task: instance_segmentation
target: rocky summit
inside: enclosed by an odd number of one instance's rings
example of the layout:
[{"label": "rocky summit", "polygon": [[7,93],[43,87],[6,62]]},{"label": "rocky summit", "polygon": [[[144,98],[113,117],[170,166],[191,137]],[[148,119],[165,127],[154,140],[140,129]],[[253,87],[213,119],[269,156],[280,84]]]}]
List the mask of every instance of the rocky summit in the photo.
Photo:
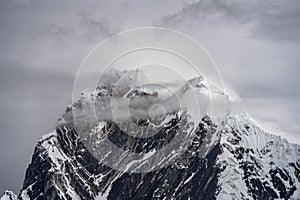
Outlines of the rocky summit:
[{"label": "rocky summit", "polygon": [[[206,199],[300,199],[300,146],[289,142],[283,138],[265,132],[246,114],[227,112],[221,123],[217,123],[211,115],[207,113],[201,117],[197,124],[193,124],[193,116],[188,112],[171,109],[167,110],[162,118],[154,121],[147,118],[134,118],[134,122],[139,126],[146,127],[161,127],[157,133],[148,137],[139,137],[125,131],[130,129],[132,124],[125,121],[120,122],[109,117],[100,117],[98,121],[89,124],[89,128],[75,125],[73,115],[74,109],[83,109],[91,99],[96,101],[99,116],[106,115],[105,107],[112,96],[115,87],[112,83],[102,85],[92,92],[86,94],[67,108],[54,131],[43,136],[38,142],[34,150],[31,162],[27,169],[23,186],[19,194],[15,196],[11,191],[6,191],[1,200],[55,199],[59,200],[80,199],[109,199],[113,200],[124,199],[136,200],[145,199]],[[171,160],[165,166],[157,164],[155,169],[149,168],[145,171],[138,171],[143,166],[151,166],[149,158],[176,138],[177,134],[187,135],[192,134],[190,141],[183,150],[179,145],[169,155],[164,155],[166,160]],[[118,93],[120,99],[131,99],[140,97],[147,100],[159,97],[160,93],[159,89],[147,89],[135,86],[135,88],[127,87],[126,90]],[[121,163],[125,163],[123,170],[104,164],[102,152],[106,153],[106,158],[114,158],[113,152],[108,151],[103,142],[106,138],[125,153],[115,159]],[[202,77],[190,81],[180,91],[187,95],[189,88],[193,88],[197,95],[203,94],[212,88]],[[126,162],[127,152],[144,153],[148,155],[141,164],[135,165]],[[226,95],[214,88],[213,93],[220,95]]]}]

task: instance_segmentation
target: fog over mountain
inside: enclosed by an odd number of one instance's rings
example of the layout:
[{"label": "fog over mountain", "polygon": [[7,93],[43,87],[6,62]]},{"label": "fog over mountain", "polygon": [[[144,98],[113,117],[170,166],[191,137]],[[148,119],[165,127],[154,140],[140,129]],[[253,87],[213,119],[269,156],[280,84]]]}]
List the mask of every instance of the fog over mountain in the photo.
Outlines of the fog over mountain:
[{"label": "fog over mountain", "polygon": [[31,161],[31,157],[37,142],[44,134],[52,131],[57,123],[57,119],[71,102],[73,83],[76,71],[89,51],[97,44],[113,34],[136,27],[159,26],[178,30],[192,37],[205,47],[218,66],[225,83],[227,91],[234,97],[236,109],[245,111],[253,118],[258,125],[268,131],[287,138],[289,142],[300,144],[300,81],[298,77],[300,60],[299,54],[300,46],[300,2],[296,0],[286,1],[257,1],[245,2],[229,0],[225,1],[176,1],[171,0],[163,1],[89,1],[47,0],[43,1],[31,0],[2,0],[0,4],[0,90],[1,94],[0,105],[0,132],[1,136],[0,145],[0,194],[9,188],[18,194],[22,186],[27,166]]},{"label": "fog over mountain", "polygon": [[[119,79],[126,77],[123,81],[100,83],[96,89],[83,92],[80,98],[67,107],[57,124],[55,130],[42,136],[35,148],[31,162],[28,166],[21,191],[16,195],[8,189],[0,200],[59,199],[57,200],[101,199],[221,199],[300,199],[300,145],[289,143],[286,139],[267,133],[257,125],[251,117],[243,113],[236,113],[229,109],[223,117],[210,111],[216,104],[204,104],[200,105],[202,112],[195,112],[196,106],[189,100],[194,97],[200,101],[209,101],[209,97],[213,95],[215,100],[222,104],[222,100],[228,100],[228,95],[201,76],[189,80],[174,93],[165,94],[165,90],[155,87],[146,87],[137,76],[141,74],[138,70],[123,72]],[[164,113],[158,109],[151,109],[154,105],[159,105],[164,109]],[[117,109],[116,118],[108,112],[113,112]],[[128,107],[129,115],[126,115],[125,107]],[[125,101],[129,102],[129,106],[123,106]],[[176,104],[177,99],[181,104]]]}]

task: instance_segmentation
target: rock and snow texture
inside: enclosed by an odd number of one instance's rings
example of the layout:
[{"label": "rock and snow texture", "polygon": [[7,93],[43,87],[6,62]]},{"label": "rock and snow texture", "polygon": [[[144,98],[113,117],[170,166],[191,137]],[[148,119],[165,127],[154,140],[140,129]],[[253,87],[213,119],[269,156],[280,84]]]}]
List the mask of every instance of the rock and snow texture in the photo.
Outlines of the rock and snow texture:
[{"label": "rock and snow texture", "polygon": [[[182,157],[176,160],[173,165],[168,166],[159,170],[143,174],[122,172],[114,170],[102,165],[88,152],[76,134],[75,130],[65,126],[43,137],[38,143],[30,165],[27,170],[23,188],[18,199],[156,199],[291,199],[299,199],[300,168],[299,163],[299,146],[287,143],[284,139],[264,132],[247,117],[243,115],[229,115],[227,122],[220,134],[220,141],[209,152],[204,159],[197,154],[201,153],[201,146],[210,134],[215,134],[216,127],[208,117],[204,117],[199,126],[196,137],[192,144]],[[123,137],[124,133],[112,124],[102,123],[95,129],[102,130],[110,130],[109,137],[121,146],[132,145],[132,142]],[[174,121],[173,127],[178,122]]]},{"label": "rock and snow texture", "polygon": [[5,194],[1,197],[1,200],[17,200],[17,196],[11,191],[7,190],[3,193]]},{"label": "rock and snow texture", "polygon": [[[110,199],[170,199],[175,198],[187,199],[189,198],[194,199],[200,197],[207,199],[214,198],[217,185],[217,179],[218,169],[215,164],[217,156],[220,152],[219,146],[215,146],[207,155],[205,158],[199,158],[198,153],[206,135],[214,133],[215,129],[214,125],[208,118],[204,118],[199,127],[197,135],[192,144],[182,157],[177,159],[175,163],[159,170],[146,173],[133,173],[121,172],[107,167],[103,165],[90,154],[82,144],[74,129],[66,126],[58,128],[55,132],[44,137],[37,145],[31,164],[27,170],[23,188],[19,197],[21,199],[101,199],[105,198]],[[132,145],[132,141],[124,136],[125,134],[112,123],[110,124],[101,124],[100,129],[109,126],[109,137],[113,140],[120,146],[126,148]],[[176,126],[180,119],[173,119],[171,128]],[[144,146],[150,149],[153,141],[151,141]],[[168,138],[161,137],[160,141],[165,142]]]},{"label": "rock and snow texture", "polygon": [[221,139],[220,144],[222,148],[222,152],[218,157],[218,164],[220,164],[222,171],[219,178],[219,185],[222,187],[217,199],[227,199],[231,198],[238,199],[300,199],[300,146],[295,144],[291,144],[281,137],[266,133],[261,129],[247,116],[243,114],[230,114],[227,118],[227,122],[224,128],[221,132]]},{"label": "rock and snow texture", "polygon": [[[18,198],[22,200],[35,199],[40,200],[49,199],[110,199],[114,200],[125,199],[226,199],[300,199],[300,146],[288,143],[285,139],[263,132],[246,114],[228,114],[220,128],[209,115],[202,116],[200,122],[195,126],[193,139],[187,149],[168,165],[155,171],[140,173],[123,172],[108,167],[95,158],[95,153],[90,150],[100,150],[102,138],[107,138],[118,147],[128,151],[149,153],[149,155],[170,142],[176,134],[186,132],[190,125],[190,120],[192,116],[185,112],[177,111],[169,114],[157,124],[152,124],[151,119],[136,121],[143,126],[147,125],[164,127],[159,133],[149,138],[139,138],[128,134],[118,126],[117,122],[106,116],[97,123],[92,122],[87,124],[93,128],[83,136],[74,125],[72,110],[76,108],[82,108],[89,103],[89,99],[96,100],[97,105],[101,110],[100,115],[105,113],[112,108],[106,105],[114,90],[114,84],[100,85],[95,91],[84,93],[82,98],[72,105],[68,106],[65,113],[54,131],[42,137],[35,148],[31,163],[26,171],[25,179]],[[120,98],[154,97],[159,96],[160,88],[151,89],[131,86],[122,88],[119,93]],[[201,97],[207,93],[218,96],[225,95],[200,77],[190,81],[191,86],[196,88],[196,93]],[[17,199],[12,192],[7,191],[0,200]],[[190,95],[190,88],[184,88],[178,92],[184,95]],[[89,130],[83,127],[80,131]],[[131,125],[124,123],[125,127]]]}]

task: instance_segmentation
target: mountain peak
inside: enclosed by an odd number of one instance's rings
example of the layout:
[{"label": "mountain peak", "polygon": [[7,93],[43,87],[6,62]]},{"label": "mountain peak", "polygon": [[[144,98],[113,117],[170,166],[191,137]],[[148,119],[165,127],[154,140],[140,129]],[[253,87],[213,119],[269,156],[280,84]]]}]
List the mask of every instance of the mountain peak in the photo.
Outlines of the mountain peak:
[{"label": "mountain peak", "polygon": [[17,196],[11,191],[10,190],[6,190],[1,198],[1,200],[17,200]]},{"label": "mountain peak", "polygon": [[[66,109],[55,130],[42,137],[36,146],[31,162],[26,171],[25,179],[19,196],[19,200],[40,199],[56,199],[61,200],[76,199],[162,199],[300,199],[300,145],[291,144],[279,137],[265,132],[246,114],[240,113],[227,113],[221,124],[217,123],[215,119],[207,114],[200,116],[200,121],[194,120],[193,115],[186,111],[178,110],[168,98],[160,101],[171,108],[158,117],[142,118],[133,119],[132,115],[124,120],[115,119],[111,114],[112,110],[110,100],[118,83],[114,84],[103,84],[93,91],[87,94]],[[149,104],[160,97],[160,87],[154,87],[144,88],[131,83],[136,82],[138,72],[132,72],[120,82],[122,87],[118,91],[116,108],[119,112],[123,108],[120,100],[131,101],[134,116],[140,116],[140,111],[146,112]],[[178,93],[187,100],[191,98],[192,90],[195,90],[196,98],[206,98],[208,93],[226,98],[221,90],[202,77],[197,77],[187,82],[186,87],[179,89]],[[96,104],[98,121],[90,121],[90,113],[85,111],[84,107],[90,107],[91,102]],[[81,118],[85,126],[79,127],[75,125],[72,113],[77,108]],[[18,198],[8,190],[0,200],[14,200]],[[117,148],[122,150],[122,155],[117,154],[109,149],[108,140]],[[141,165],[136,165],[137,159],[132,161],[128,155],[133,154],[142,157]],[[154,163],[158,164],[152,168],[139,174],[134,171],[146,166],[150,166]],[[178,140],[178,134],[183,141],[170,147],[173,140]],[[170,148],[170,153],[160,153],[162,148]],[[125,163],[122,169],[114,167],[119,163]],[[107,164],[107,160],[114,160],[112,167]],[[146,137],[137,136],[140,132]],[[156,160],[152,157],[161,159]]]},{"label": "mountain peak", "polygon": [[197,76],[187,81],[188,85],[190,85],[195,88],[204,89],[208,91],[209,93],[214,94],[223,95],[228,96],[225,93],[224,89],[222,89],[217,86],[213,83],[205,78],[206,77],[201,76]]}]

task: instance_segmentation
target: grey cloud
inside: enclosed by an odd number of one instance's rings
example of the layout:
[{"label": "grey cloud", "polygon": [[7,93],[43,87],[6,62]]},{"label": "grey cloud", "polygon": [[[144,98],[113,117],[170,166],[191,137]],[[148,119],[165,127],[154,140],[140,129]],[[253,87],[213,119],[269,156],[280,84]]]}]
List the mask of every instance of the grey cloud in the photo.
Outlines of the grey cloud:
[{"label": "grey cloud", "polygon": [[40,25],[38,25],[32,30],[28,33],[28,37],[33,40],[38,38],[43,39],[51,38],[55,44],[60,43],[66,40],[68,40],[69,37],[72,36],[75,30],[76,29],[72,26],[68,25],[59,25],[52,23],[48,22]]},{"label": "grey cloud", "polygon": [[80,12],[79,12],[81,27],[83,27],[86,29],[82,35],[82,38],[84,38],[89,42],[94,44],[95,42],[99,41],[99,38],[106,38],[115,34],[121,29],[117,27],[115,27],[106,19],[100,19],[96,16],[92,16],[89,11],[82,11]]},{"label": "grey cloud", "polygon": [[179,30],[195,37],[211,54],[213,58],[219,66],[223,78],[227,84],[234,88],[240,97],[241,105],[254,117],[259,121],[263,121],[260,125],[264,128],[267,123],[266,129],[275,133],[277,132],[289,138],[295,138],[299,140],[299,110],[294,108],[299,105],[300,87],[300,82],[298,77],[300,60],[298,54],[300,47],[300,32],[299,1],[246,1],[207,1],[203,0],[188,4],[175,14],[167,15],[163,17],[159,25],[165,26]]},{"label": "grey cloud", "polygon": [[300,98],[291,98],[287,99],[283,98],[264,98],[261,97],[257,98],[247,98],[241,99],[233,104],[233,110],[239,112],[242,110],[248,113],[256,122],[259,126],[264,128],[265,131],[284,137],[289,139],[289,141],[294,143],[299,144],[300,140],[300,123],[299,125],[300,118],[298,113],[300,112],[299,101],[300,103]]},{"label": "grey cloud", "polygon": [[300,18],[299,13],[300,5],[299,1],[291,1],[284,3],[280,1],[256,1],[244,2],[238,1],[208,1],[204,0],[195,2],[190,4],[186,4],[179,12],[163,17],[159,25],[177,29],[192,35],[203,44],[212,55],[215,61],[219,61],[220,70],[225,80],[231,84],[242,97],[255,97],[259,96],[270,97],[297,97],[300,93],[300,82],[297,76],[299,72],[298,67],[300,63],[299,56],[296,55],[300,48]]},{"label": "grey cloud", "polygon": [[248,7],[253,5],[244,5],[237,1],[219,1],[221,0],[213,1],[204,0],[202,1],[197,1],[194,3],[186,4],[180,11],[176,13],[171,15],[167,15],[163,17],[160,23],[161,25],[171,27],[176,27],[181,25],[179,24],[186,24],[190,21],[200,26],[204,23],[211,23],[212,27],[216,23],[222,23],[227,22],[225,23],[236,22],[242,24],[246,23],[250,21],[253,14],[253,12],[257,12],[256,10],[252,10]]},{"label": "grey cloud", "polygon": [[263,120],[265,125],[267,120],[280,126],[273,127],[283,134],[290,131],[295,135],[299,133],[299,110],[295,108],[299,105],[300,81],[298,77],[300,60],[299,55],[300,46],[299,1],[295,0],[287,1],[231,1],[213,1],[203,0],[190,3],[183,1],[126,1],[63,1],[59,0],[43,1],[34,0],[22,3],[9,0],[2,0],[0,4],[0,86],[1,93],[0,104],[0,128],[1,133],[0,148],[1,161],[0,180],[0,193],[6,189],[12,189],[17,193],[20,188],[26,166],[30,159],[34,146],[41,135],[53,129],[57,119],[71,99],[73,75],[90,49],[107,37],[119,31],[137,27],[156,25],[175,29],[188,34],[204,45],[219,66],[221,72],[224,79],[242,98],[243,104],[256,117]]},{"label": "grey cloud", "polygon": [[[118,25],[111,23],[110,20],[104,18],[103,14],[94,11],[94,6],[95,2],[91,1],[84,3],[81,1],[76,1],[70,4],[66,1],[58,1],[50,2],[46,1],[42,2],[36,1],[31,1],[25,4],[11,1],[12,0],[1,1],[1,7],[0,20],[2,28],[0,35],[0,40],[2,39],[5,44],[6,39],[29,40],[44,42],[49,42],[60,47],[68,45],[73,42],[76,41],[87,45],[96,43],[113,34],[116,33]],[[104,3],[99,1],[100,6]]]},{"label": "grey cloud", "polygon": [[209,1],[205,0],[203,1],[197,1],[191,4],[188,4],[175,14],[165,16],[161,21],[161,25],[171,27],[175,27],[181,24],[186,24],[190,20],[197,23],[198,25],[209,22],[217,23],[216,21],[212,21],[211,18],[215,17],[223,23],[225,22],[229,23],[233,22],[243,24],[252,23],[253,25],[250,36],[255,37],[264,37],[264,39],[272,39],[278,42],[281,40],[294,42],[300,39],[300,2],[294,0],[283,3],[280,1],[252,1],[248,2],[242,1]]},{"label": "grey cloud", "polygon": [[282,97],[288,97],[295,98],[300,97],[300,89],[293,87],[287,88],[286,85],[283,85],[283,87],[280,87],[281,83],[279,81],[278,85],[268,85],[254,84],[245,86],[240,88],[240,92],[239,93],[240,97],[245,98],[257,97],[264,98],[271,98],[275,96],[278,96],[278,94],[281,94]]},{"label": "grey cloud", "polygon": [[1,129],[0,152],[1,159],[0,182],[0,188],[1,192],[9,188],[17,192],[21,186],[26,168],[37,140],[44,134],[53,129],[60,114],[62,114],[66,105],[71,102],[70,98],[73,81],[73,76],[59,71],[47,70],[42,71],[29,69],[13,63],[2,63],[0,70],[0,89],[1,93],[0,104],[0,125]]},{"label": "grey cloud", "polygon": [[288,41],[293,42],[298,41],[299,43],[300,35],[300,3],[298,0],[296,3],[289,8],[272,12],[262,13],[260,18],[261,18],[258,22],[259,24],[257,28],[253,30],[253,37],[258,37],[262,36],[266,39],[268,39],[272,38],[273,40],[280,41]]}]

